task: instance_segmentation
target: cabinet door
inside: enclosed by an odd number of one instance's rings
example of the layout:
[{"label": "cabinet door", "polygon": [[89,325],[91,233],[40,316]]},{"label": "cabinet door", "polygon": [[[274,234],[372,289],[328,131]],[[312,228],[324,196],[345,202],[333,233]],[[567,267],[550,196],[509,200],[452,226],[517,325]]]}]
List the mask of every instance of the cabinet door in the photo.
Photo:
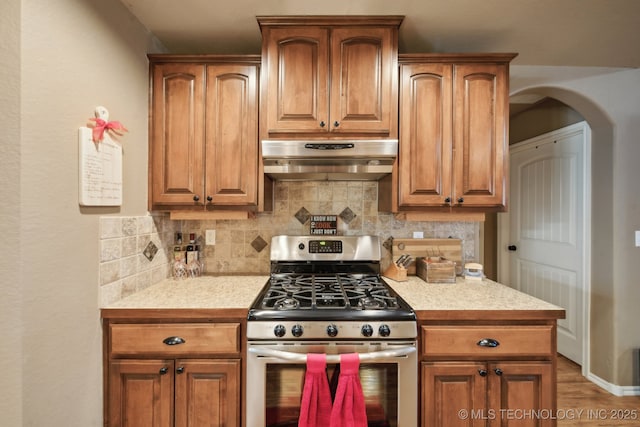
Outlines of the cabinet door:
[{"label": "cabinet door", "polygon": [[448,64],[428,63],[430,64],[402,64],[401,69],[400,114],[401,120],[399,146],[399,206],[448,206],[451,194],[452,130],[452,66]]},{"label": "cabinet door", "polygon": [[489,407],[496,416],[490,422],[491,427],[505,427],[515,425],[522,427],[550,427],[556,424],[551,415],[556,413],[555,400],[556,390],[553,379],[553,366],[551,362],[503,362],[489,364],[488,386],[489,390]]},{"label": "cabinet door", "polygon": [[329,109],[328,86],[328,29],[313,27],[292,27],[290,28],[265,28],[263,34],[266,52],[263,52],[265,77],[263,81],[267,89],[264,101],[267,109],[266,125],[268,133],[317,133],[328,132]]},{"label": "cabinet door", "polygon": [[508,163],[507,148],[508,76],[508,65],[494,64],[461,64],[454,67],[454,175],[453,204],[457,206],[476,206],[506,208]]},{"label": "cabinet door", "polygon": [[331,55],[330,126],[331,132],[366,133],[389,137],[397,137],[397,53],[395,47],[395,28],[337,28],[332,30],[330,55]]},{"label": "cabinet door", "polygon": [[[158,64],[153,67],[152,75],[153,81],[151,108],[151,121],[152,125],[149,150],[150,160],[151,199],[150,204],[151,209],[165,205],[181,206],[190,206],[204,203],[204,175],[203,171],[204,149],[204,66],[191,64]],[[197,203],[193,198],[200,199]]]},{"label": "cabinet door", "polygon": [[206,103],[206,186],[206,205],[257,205],[258,151],[257,105],[258,100],[257,83],[257,67],[253,65],[220,64],[207,66]]},{"label": "cabinet door", "polygon": [[173,361],[153,360],[119,360],[110,362],[109,373],[109,413],[108,427],[137,427],[141,426],[158,427],[173,427],[173,394],[174,390]]},{"label": "cabinet door", "polygon": [[176,376],[175,427],[240,427],[240,360],[184,360],[176,360]]},{"label": "cabinet door", "polygon": [[487,395],[486,364],[474,362],[438,362],[432,363],[422,362],[422,408],[421,427],[476,427],[485,426],[488,415],[486,411]]}]

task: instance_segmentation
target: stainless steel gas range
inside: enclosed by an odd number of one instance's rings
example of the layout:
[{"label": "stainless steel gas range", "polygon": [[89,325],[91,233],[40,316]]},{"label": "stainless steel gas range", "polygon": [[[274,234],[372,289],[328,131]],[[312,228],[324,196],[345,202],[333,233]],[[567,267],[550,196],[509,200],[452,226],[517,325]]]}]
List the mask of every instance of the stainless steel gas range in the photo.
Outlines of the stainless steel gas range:
[{"label": "stainless steel gas range", "polygon": [[377,236],[341,236],[324,239],[312,236],[274,236],[271,242],[271,277],[252,305],[247,322],[248,353],[247,374],[247,426],[283,427],[297,426],[307,353],[327,354],[328,374],[332,384],[339,374],[339,354],[358,353],[360,358],[360,376],[365,398],[369,426],[384,427],[398,426],[413,427],[417,425],[417,361],[416,346],[417,330],[415,314],[405,301],[380,277],[381,243]]}]

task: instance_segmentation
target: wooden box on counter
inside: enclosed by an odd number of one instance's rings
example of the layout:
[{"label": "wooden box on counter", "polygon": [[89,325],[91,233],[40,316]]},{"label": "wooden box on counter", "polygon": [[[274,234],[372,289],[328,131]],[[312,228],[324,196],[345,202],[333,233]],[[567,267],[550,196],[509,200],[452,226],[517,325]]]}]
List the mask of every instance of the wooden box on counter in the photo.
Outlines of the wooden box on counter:
[{"label": "wooden box on counter", "polygon": [[416,275],[429,283],[456,283],[456,262],[439,257],[418,257],[415,262],[416,268]]}]

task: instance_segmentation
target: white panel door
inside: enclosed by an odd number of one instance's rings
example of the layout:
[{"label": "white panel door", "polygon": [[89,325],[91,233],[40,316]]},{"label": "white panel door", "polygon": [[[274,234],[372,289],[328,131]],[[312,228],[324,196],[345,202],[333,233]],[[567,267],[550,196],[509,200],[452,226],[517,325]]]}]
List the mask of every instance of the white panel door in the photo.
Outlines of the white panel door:
[{"label": "white panel door", "polygon": [[585,123],[568,127],[516,145],[511,150],[511,204],[509,239],[509,277],[512,286],[528,294],[562,307],[566,310],[566,319],[558,320],[558,352],[582,365],[583,347],[585,272],[585,231],[588,215],[585,192],[586,144]]}]

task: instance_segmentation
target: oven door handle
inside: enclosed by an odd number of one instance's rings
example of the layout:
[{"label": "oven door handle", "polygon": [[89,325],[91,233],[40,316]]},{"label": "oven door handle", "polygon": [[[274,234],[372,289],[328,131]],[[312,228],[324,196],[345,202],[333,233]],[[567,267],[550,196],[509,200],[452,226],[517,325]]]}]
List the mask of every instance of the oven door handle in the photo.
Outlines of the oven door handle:
[{"label": "oven door handle", "polygon": [[[416,351],[416,346],[407,346],[394,349],[385,350],[365,353],[358,353],[360,361],[362,362],[406,356]],[[258,356],[271,357],[287,360],[295,362],[305,363],[307,359],[307,354],[303,353],[286,352],[284,351],[267,348],[250,347],[248,351]],[[326,356],[326,363],[340,363],[340,355],[331,354]]]}]

